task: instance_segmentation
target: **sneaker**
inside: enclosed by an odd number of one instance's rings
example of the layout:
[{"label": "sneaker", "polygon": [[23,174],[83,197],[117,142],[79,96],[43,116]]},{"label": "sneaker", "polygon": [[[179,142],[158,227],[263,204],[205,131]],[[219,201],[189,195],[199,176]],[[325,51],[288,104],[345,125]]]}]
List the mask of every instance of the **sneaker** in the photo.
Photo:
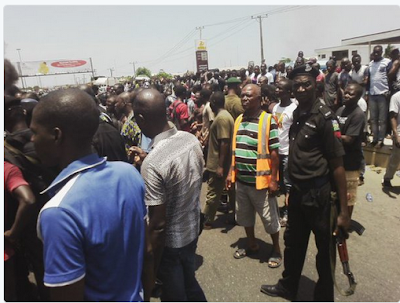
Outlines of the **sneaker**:
[{"label": "sneaker", "polygon": [[377,148],[382,148],[384,145],[383,141],[378,141],[376,145]]},{"label": "sneaker", "polygon": [[362,186],[364,183],[364,178],[363,177],[359,177],[358,184],[358,186]]},{"label": "sneaker", "polygon": [[390,180],[383,180],[382,185],[383,187],[392,188],[393,188],[392,184],[391,184]]}]

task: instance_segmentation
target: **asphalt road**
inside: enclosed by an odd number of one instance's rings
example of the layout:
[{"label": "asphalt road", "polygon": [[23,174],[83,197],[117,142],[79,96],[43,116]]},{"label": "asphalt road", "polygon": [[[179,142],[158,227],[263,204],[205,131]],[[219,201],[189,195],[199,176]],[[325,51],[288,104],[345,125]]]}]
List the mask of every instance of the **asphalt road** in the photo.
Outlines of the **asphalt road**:
[{"label": "asphalt road", "polygon": [[[400,202],[399,198],[400,190],[400,178],[396,175],[391,183],[396,187],[392,191],[382,190],[381,182],[385,169],[367,166],[364,185],[358,187],[358,200],[353,213],[353,218],[363,224],[366,230],[362,236],[352,233],[347,243],[349,253],[350,267],[358,284],[355,293],[351,296],[343,296],[335,289],[335,301],[354,302],[380,302],[385,301],[398,302],[400,298]],[[246,242],[244,229],[239,226],[229,225],[225,223],[227,215],[218,212],[214,229],[204,231],[199,240],[197,252],[198,269],[196,273],[197,278],[205,293],[208,301],[219,302],[263,302],[268,301],[285,302],[285,299],[269,297],[260,292],[260,285],[265,284],[275,284],[281,276],[283,269],[283,265],[276,269],[269,268],[267,262],[272,246],[270,237],[265,232],[258,217],[256,225],[256,235],[261,249],[258,254],[238,260],[233,258],[233,254],[238,247],[245,247]],[[311,234],[308,250],[297,297],[297,301],[311,301],[314,287],[318,277],[315,265],[316,245]],[[339,285],[343,288],[348,288],[348,280],[342,272],[342,267],[339,260],[336,269],[336,278]],[[203,184],[202,195],[202,204],[204,205],[207,184]],[[280,233],[281,248],[284,249],[283,235],[284,227]],[[373,201],[367,202],[366,193],[371,193]]]}]

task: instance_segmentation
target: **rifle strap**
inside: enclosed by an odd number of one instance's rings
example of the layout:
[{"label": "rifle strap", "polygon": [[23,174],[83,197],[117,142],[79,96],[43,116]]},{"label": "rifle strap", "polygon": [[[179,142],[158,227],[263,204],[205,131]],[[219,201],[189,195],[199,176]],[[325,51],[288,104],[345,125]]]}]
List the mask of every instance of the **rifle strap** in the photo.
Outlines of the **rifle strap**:
[{"label": "rifle strap", "polygon": [[9,144],[5,139],[4,142],[4,147],[6,148],[10,151],[16,155],[20,156],[27,159],[30,162],[35,165],[39,165],[39,161],[36,159],[30,156],[24,154],[23,152]]}]

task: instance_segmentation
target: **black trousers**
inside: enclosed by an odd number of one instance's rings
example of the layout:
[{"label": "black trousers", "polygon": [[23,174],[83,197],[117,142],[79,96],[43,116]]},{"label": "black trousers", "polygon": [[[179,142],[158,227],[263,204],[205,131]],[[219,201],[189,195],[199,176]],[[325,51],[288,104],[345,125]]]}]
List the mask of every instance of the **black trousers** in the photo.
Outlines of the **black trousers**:
[{"label": "black trousers", "polygon": [[319,276],[314,292],[314,301],[334,301],[333,281],[331,272],[330,257],[330,247],[332,239],[330,225],[330,214],[331,210],[330,197],[331,186],[329,182],[321,186],[307,189],[307,186],[301,185],[293,185],[289,196],[288,217],[288,223],[284,235],[285,246],[284,257],[284,270],[282,279],[279,280],[280,285],[289,291],[295,297],[297,294],[299,282],[301,275],[307,250],[310,232],[314,233],[316,245],[318,250],[316,258],[316,265]]}]

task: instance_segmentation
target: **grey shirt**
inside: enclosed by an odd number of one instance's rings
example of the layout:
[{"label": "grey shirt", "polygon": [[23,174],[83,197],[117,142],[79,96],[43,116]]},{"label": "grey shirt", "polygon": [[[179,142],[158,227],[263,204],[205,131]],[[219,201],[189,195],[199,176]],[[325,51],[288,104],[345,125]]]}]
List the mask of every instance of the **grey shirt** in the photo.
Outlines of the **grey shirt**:
[{"label": "grey shirt", "polygon": [[166,239],[165,246],[173,248],[181,248],[191,243],[199,235],[200,205],[200,196],[204,163],[202,150],[199,141],[192,134],[185,132],[179,131],[174,127],[154,137],[150,145],[151,151],[143,162],[141,170],[146,186],[145,202],[148,207],[164,204],[166,204]]}]

